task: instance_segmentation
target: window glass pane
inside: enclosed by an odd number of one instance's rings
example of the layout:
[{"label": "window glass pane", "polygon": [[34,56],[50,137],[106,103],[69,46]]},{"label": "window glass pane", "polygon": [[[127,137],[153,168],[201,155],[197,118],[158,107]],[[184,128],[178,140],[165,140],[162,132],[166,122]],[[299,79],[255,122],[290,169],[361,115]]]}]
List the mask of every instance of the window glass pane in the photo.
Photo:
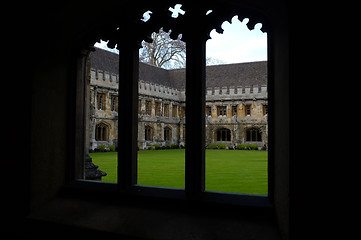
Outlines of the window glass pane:
[{"label": "window glass pane", "polygon": [[261,24],[257,24],[254,30],[250,31],[247,26],[248,18],[240,21],[237,16],[232,18],[232,23],[226,22],[222,23],[223,34],[219,34],[214,30],[210,33],[211,39],[206,42],[207,63],[206,72],[206,109],[212,111],[206,117],[206,191],[214,191],[235,193],[256,194],[267,195],[268,187],[267,172],[268,156],[267,147],[268,143],[267,98],[267,34],[260,31]]},{"label": "window glass pane", "polygon": [[184,188],[185,180],[185,88],[185,44],[181,39],[181,34],[176,40],[172,40],[169,35],[172,31],[166,32],[161,28],[158,32],[153,32],[151,35],[153,43],[142,42],[142,47],[139,51],[139,84],[138,91],[139,97],[138,126],[138,155],[137,164],[138,168],[137,185],[177,188]]},{"label": "window glass pane", "polygon": [[[95,51],[89,54],[90,70],[90,82],[88,82],[86,98],[88,99],[87,104],[89,110],[86,115],[87,141],[86,146],[89,153],[87,156],[90,157],[92,163],[85,164],[85,175],[100,175],[102,176],[91,180],[100,180],[104,182],[117,182],[117,161],[118,139],[118,94],[119,72],[118,68],[119,56],[115,49],[108,49],[105,42],[95,43]],[[93,165],[98,166],[97,170]]]}]

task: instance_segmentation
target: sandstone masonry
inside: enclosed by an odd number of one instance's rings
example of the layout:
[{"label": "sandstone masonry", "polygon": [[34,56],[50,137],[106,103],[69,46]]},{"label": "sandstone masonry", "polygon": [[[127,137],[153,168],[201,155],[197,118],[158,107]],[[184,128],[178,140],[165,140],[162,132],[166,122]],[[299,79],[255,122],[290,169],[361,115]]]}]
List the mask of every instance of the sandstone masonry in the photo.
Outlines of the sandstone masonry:
[{"label": "sandstone masonry", "polygon": [[[210,66],[206,68],[207,76],[206,109],[205,113],[206,123],[206,146],[208,147],[212,144],[223,143],[232,148],[241,143],[249,143],[256,144],[260,147],[268,147],[268,129],[267,118],[268,112],[267,89],[267,62],[254,62],[252,63],[245,63]],[[156,144],[163,146],[175,145],[180,147],[185,146],[186,108],[185,69],[166,70],[140,62],[138,87],[139,91],[138,108],[138,145],[139,149],[145,149],[149,146]],[[98,148],[100,144],[117,146],[118,117],[127,117],[119,113],[123,104],[118,102],[119,86],[119,76],[118,55],[101,49],[97,49],[90,56],[90,120],[89,133],[91,150]]]}]

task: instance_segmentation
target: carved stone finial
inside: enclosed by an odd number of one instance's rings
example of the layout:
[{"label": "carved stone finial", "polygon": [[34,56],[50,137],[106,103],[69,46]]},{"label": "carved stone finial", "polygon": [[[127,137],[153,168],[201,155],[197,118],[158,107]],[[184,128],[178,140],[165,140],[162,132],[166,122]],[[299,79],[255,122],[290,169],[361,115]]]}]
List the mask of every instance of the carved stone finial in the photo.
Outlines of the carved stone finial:
[{"label": "carved stone finial", "polygon": [[107,176],[107,173],[104,172],[98,169],[98,166],[96,165],[92,162],[92,158],[88,155],[86,155],[85,158],[85,179],[88,180],[96,180],[101,181],[101,179],[103,176]]}]

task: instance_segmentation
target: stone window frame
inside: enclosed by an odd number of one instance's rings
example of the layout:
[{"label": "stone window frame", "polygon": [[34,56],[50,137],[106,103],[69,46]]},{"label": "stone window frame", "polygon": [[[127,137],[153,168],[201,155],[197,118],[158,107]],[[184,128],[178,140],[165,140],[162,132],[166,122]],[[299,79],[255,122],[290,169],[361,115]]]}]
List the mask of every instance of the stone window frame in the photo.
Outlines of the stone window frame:
[{"label": "stone window frame", "polygon": [[172,139],[172,128],[168,126],[167,126],[165,127],[164,128],[164,141],[171,141]]},{"label": "stone window frame", "polygon": [[206,106],[206,116],[211,117],[212,115],[212,106]]},{"label": "stone window frame", "polygon": [[159,117],[162,116],[162,102],[158,101],[155,101],[154,106],[155,104],[155,116]]},{"label": "stone window frame", "polygon": [[184,106],[180,106],[179,117],[185,117],[185,115],[186,107]]},{"label": "stone window frame", "polygon": [[262,105],[263,111],[263,115],[268,115],[268,104],[264,104]]},{"label": "stone window frame", "polygon": [[[272,168],[274,158],[272,154],[269,159],[269,166],[271,166],[269,177],[270,181],[268,197],[250,196],[240,196],[236,194],[226,194],[228,195],[204,192],[204,155],[205,147],[204,130],[205,126],[204,122],[205,90],[205,42],[208,36],[200,34],[207,27],[194,24],[191,29],[197,28],[197,31],[189,30],[191,34],[187,35],[187,59],[193,59],[187,62],[187,66],[186,85],[192,85],[192,88],[187,88],[187,121],[188,123],[185,134],[187,139],[186,158],[186,187],[184,192],[174,191],[167,189],[164,196],[168,196],[174,197],[174,194],[181,198],[192,199],[208,199],[214,197],[223,199],[218,201],[232,203],[251,206],[269,206],[269,201],[273,198],[272,180],[275,175]],[[119,145],[123,149],[128,150],[120,157],[118,157],[119,164],[118,173],[118,185],[117,190],[121,193],[135,193],[129,189],[137,188],[137,193],[150,190],[152,194],[156,194],[157,190],[150,188],[144,188],[134,185],[136,181],[136,164],[133,163],[136,158],[136,144],[137,126],[134,125],[136,121],[133,115],[137,113],[137,95],[138,68],[137,64],[138,50],[136,49],[139,44],[134,44],[134,38],[124,38],[117,41],[124,41],[131,47],[125,50],[123,56],[120,60],[120,65],[124,71],[120,71],[120,76],[130,81],[123,81],[124,85],[122,99],[128,102],[124,107],[127,117],[119,121],[127,126],[135,126],[132,128],[128,127],[118,128],[118,136],[123,136]],[[285,128],[287,133],[288,95],[280,90],[284,88],[288,83],[287,74],[276,75],[273,73],[282,70],[288,70],[288,56],[281,51],[287,49],[287,45],[276,45],[277,40],[273,37],[268,42],[268,78],[271,85],[269,95],[269,104],[271,111],[269,122],[269,130],[270,139],[272,139],[274,132],[273,125],[278,119],[282,119],[282,128]],[[273,98],[277,100],[281,104],[276,112],[273,111]],[[276,143],[288,144],[284,136],[288,134],[284,134],[276,137],[282,139]],[[224,10],[220,15],[222,16],[218,22],[218,24],[225,22],[226,15]],[[254,12],[250,22],[255,23],[258,15]],[[80,137],[81,132],[76,133],[76,139],[85,139]],[[277,37],[283,40],[284,35],[278,33]],[[81,62],[84,70],[85,62],[81,59],[76,63]],[[269,142],[269,149],[273,149],[273,143]],[[81,171],[76,170],[77,176],[81,176]],[[78,70],[77,76],[85,75]],[[228,16],[233,16],[236,14],[228,12]],[[110,41],[108,45],[113,46],[114,41]],[[187,14],[191,16],[200,16],[198,15]],[[281,149],[288,150],[287,146]],[[261,17],[258,22],[263,22]],[[80,146],[74,149],[82,149]],[[214,22],[210,25],[215,26]],[[78,89],[77,93],[82,92]],[[288,160],[281,159],[283,162]],[[253,11],[248,8],[247,11]],[[82,98],[76,96],[76,99]],[[79,113],[76,118],[79,119]],[[75,158],[81,160],[81,158]]]},{"label": "stone window frame", "polygon": [[232,116],[237,116],[238,108],[238,106],[236,105],[232,105]]},{"label": "stone window frame", "polygon": [[154,131],[153,127],[146,125],[144,128],[144,137],[145,141],[153,141]]},{"label": "stone window frame", "polygon": [[118,112],[118,96],[114,94],[112,94],[111,97],[111,111]]},{"label": "stone window frame", "polygon": [[246,104],[245,107],[245,116],[251,116],[252,114],[252,104]]},{"label": "stone window frame", "polygon": [[227,141],[231,141],[231,137],[232,133],[230,129],[223,127],[219,128],[218,128],[216,132],[216,141],[223,141],[221,142]]},{"label": "stone window frame", "polygon": [[178,116],[178,105],[174,104],[172,104],[172,116],[173,118],[177,118]]},{"label": "stone window frame", "polygon": [[109,126],[103,122],[99,122],[101,123],[96,124],[95,131],[95,140],[98,141],[108,141],[109,139]]},{"label": "stone window frame", "polygon": [[138,115],[142,114],[141,113],[142,101],[140,98],[138,101]]},{"label": "stone window frame", "polygon": [[97,110],[105,111],[106,109],[106,94],[101,92],[97,92]]},{"label": "stone window frame", "polygon": [[163,106],[163,116],[169,118],[169,112],[170,104],[168,103],[164,103]]},{"label": "stone window frame", "polygon": [[254,127],[246,129],[246,142],[262,142],[262,133],[259,128]]},{"label": "stone window frame", "polygon": [[223,106],[224,105],[220,106],[217,106],[217,113],[218,117],[223,117],[227,116],[227,106]]},{"label": "stone window frame", "polygon": [[145,115],[151,116],[152,110],[152,101],[150,100],[145,100]]}]

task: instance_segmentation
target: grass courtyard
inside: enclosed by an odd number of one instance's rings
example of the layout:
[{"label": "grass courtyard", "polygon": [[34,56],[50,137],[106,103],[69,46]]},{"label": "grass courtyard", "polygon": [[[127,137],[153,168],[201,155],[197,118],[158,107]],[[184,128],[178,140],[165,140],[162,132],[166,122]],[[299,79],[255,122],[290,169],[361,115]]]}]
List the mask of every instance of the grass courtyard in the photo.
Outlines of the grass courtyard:
[{"label": "grass courtyard", "polygon": [[[206,191],[213,191],[267,195],[267,167],[268,151],[237,150],[212,150],[210,149],[206,151]],[[185,149],[174,149],[172,150],[138,151],[138,184],[142,185],[179,188],[184,188]],[[94,164],[98,165],[100,170],[105,171],[108,175],[102,178],[102,181],[109,182],[117,182],[117,152],[105,152],[103,153],[91,153]]]}]

